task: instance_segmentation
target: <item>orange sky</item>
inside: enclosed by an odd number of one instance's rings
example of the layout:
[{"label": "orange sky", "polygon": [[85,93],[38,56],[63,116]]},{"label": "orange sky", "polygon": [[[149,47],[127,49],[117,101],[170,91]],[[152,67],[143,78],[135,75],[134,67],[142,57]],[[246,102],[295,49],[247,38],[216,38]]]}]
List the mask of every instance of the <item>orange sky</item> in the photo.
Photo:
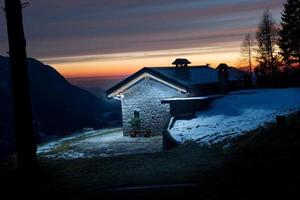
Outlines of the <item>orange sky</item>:
[{"label": "orange sky", "polygon": [[[251,33],[254,38],[260,18],[267,7],[272,13],[276,22],[280,24],[283,4],[287,0],[231,0],[213,1],[177,0],[137,1],[127,0],[118,1],[96,0],[73,0],[71,5],[69,1],[59,0],[44,1],[32,0],[30,6],[24,9],[23,16],[27,46],[27,55],[52,66],[67,78],[74,77],[86,77],[115,76],[131,74],[145,66],[169,66],[177,58],[188,58],[194,65],[201,65],[210,64],[215,67],[222,63],[237,67],[244,65],[240,63],[240,46],[246,34]],[[0,55],[6,55],[8,51],[5,16],[0,17],[0,34]]]},{"label": "orange sky", "polygon": [[179,57],[180,58],[184,57],[188,59],[193,63],[190,65],[201,65],[210,64],[214,67],[223,62],[233,66],[238,66],[240,58],[239,48],[239,44],[228,44],[222,46],[215,45],[217,46],[203,48],[181,49],[156,51],[134,52],[115,54],[94,55],[75,57],[68,57],[52,59],[43,59],[41,60],[52,66],[67,78],[74,77],[85,77],[108,76],[114,76],[131,74],[143,67],[149,66],[153,67],[160,66],[171,66],[172,61]]},{"label": "orange sky", "polygon": [[[99,0],[72,0],[72,4],[65,0],[53,0],[49,1],[31,0],[30,6],[24,9],[23,16],[27,47],[27,56],[37,59],[53,67],[66,77],[86,77],[115,76],[131,74],[144,66],[169,66],[177,58],[188,58],[194,66],[209,64],[214,68],[223,62],[236,67],[243,66],[240,62],[240,46],[246,34],[250,33],[254,36],[261,17],[265,9],[269,9],[272,13],[275,20],[279,24],[281,20],[281,15],[283,4],[287,0],[224,0],[220,1],[170,0],[158,0],[154,1],[130,0],[115,1]],[[8,51],[8,46],[5,15],[0,18],[0,55],[6,55]],[[0,6],[3,6],[0,0]]]}]

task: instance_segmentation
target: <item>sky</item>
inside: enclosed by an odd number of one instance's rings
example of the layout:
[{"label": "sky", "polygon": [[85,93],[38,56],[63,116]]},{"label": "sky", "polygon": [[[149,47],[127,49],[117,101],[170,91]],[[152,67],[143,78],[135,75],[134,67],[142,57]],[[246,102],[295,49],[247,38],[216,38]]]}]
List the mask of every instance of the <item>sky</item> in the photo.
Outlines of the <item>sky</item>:
[{"label": "sky", "polygon": [[[199,65],[210,64],[215,67],[220,63],[226,63],[233,66],[241,66],[240,59],[240,45],[246,33],[255,33],[260,18],[264,10],[269,8],[278,24],[285,0],[157,0],[50,0],[26,0],[31,4],[23,10],[24,25],[27,42],[27,53],[29,57],[36,58],[52,66],[66,77],[81,77],[114,76],[130,74],[145,66],[170,66],[174,58],[183,57],[189,59],[193,65]],[[6,55],[8,50],[5,17],[4,12],[0,10],[0,55]],[[2,8],[5,0],[0,0]]]}]

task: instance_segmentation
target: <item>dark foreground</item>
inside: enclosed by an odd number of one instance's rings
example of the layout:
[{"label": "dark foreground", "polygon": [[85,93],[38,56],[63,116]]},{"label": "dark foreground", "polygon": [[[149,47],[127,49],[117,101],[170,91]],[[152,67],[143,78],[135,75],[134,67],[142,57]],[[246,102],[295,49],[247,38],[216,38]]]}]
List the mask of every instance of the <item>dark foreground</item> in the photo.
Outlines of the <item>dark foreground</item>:
[{"label": "dark foreground", "polygon": [[[196,195],[197,199],[268,199],[272,198],[299,199],[300,179],[299,167],[300,159],[299,155],[300,149],[300,113],[289,117],[285,123],[279,124],[270,124],[251,133],[235,140],[232,146],[224,150],[218,146],[210,148],[204,148],[191,143],[169,151],[145,155],[139,155],[108,158],[65,160],[57,161],[41,159],[40,163],[39,180],[36,185],[30,185],[29,180],[26,189],[33,189],[35,194],[39,195],[39,199],[54,199],[58,198],[71,199],[98,199],[109,198],[156,199],[163,197],[186,198]],[[13,173],[2,173],[1,182],[11,189],[16,190]],[[10,192],[11,196],[17,193]]]}]

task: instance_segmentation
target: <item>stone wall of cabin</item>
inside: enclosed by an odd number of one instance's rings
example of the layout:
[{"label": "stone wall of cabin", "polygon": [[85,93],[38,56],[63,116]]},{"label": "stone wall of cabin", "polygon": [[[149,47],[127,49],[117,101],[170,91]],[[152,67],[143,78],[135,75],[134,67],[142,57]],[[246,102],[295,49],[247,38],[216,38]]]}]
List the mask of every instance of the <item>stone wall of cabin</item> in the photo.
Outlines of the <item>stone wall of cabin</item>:
[{"label": "stone wall of cabin", "polygon": [[148,130],[154,135],[161,135],[166,127],[170,119],[170,104],[161,104],[161,100],[168,98],[175,97],[182,97],[187,96],[174,89],[164,85],[154,80],[148,79],[149,80],[144,79],[142,81],[130,88],[123,94],[124,96],[121,101],[122,106],[122,110],[123,132],[125,136],[129,134],[132,129],[130,121],[134,116],[134,111],[138,111],[141,121],[141,130]]}]

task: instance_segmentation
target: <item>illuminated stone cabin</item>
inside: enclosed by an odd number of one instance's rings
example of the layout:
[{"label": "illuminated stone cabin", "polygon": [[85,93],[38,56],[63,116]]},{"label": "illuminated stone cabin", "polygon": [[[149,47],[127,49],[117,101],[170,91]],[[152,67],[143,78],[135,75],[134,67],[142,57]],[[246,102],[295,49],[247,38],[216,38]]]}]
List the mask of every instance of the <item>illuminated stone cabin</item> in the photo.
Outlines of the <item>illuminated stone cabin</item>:
[{"label": "illuminated stone cabin", "polygon": [[189,67],[190,62],[186,59],[177,59],[172,63],[176,67],[145,67],[125,79],[111,88],[107,92],[107,97],[117,99],[121,101],[122,112],[123,132],[124,136],[128,136],[132,128],[131,120],[135,117],[140,118],[140,130],[150,131],[151,135],[161,135],[165,129],[172,115],[188,112],[195,111],[200,104],[196,102],[204,98],[195,98],[219,94],[220,92],[224,93],[224,90],[231,90],[238,89],[242,82],[244,73],[235,68],[229,67],[225,64],[220,64],[218,68],[213,68],[207,65],[201,66],[193,66]]}]

